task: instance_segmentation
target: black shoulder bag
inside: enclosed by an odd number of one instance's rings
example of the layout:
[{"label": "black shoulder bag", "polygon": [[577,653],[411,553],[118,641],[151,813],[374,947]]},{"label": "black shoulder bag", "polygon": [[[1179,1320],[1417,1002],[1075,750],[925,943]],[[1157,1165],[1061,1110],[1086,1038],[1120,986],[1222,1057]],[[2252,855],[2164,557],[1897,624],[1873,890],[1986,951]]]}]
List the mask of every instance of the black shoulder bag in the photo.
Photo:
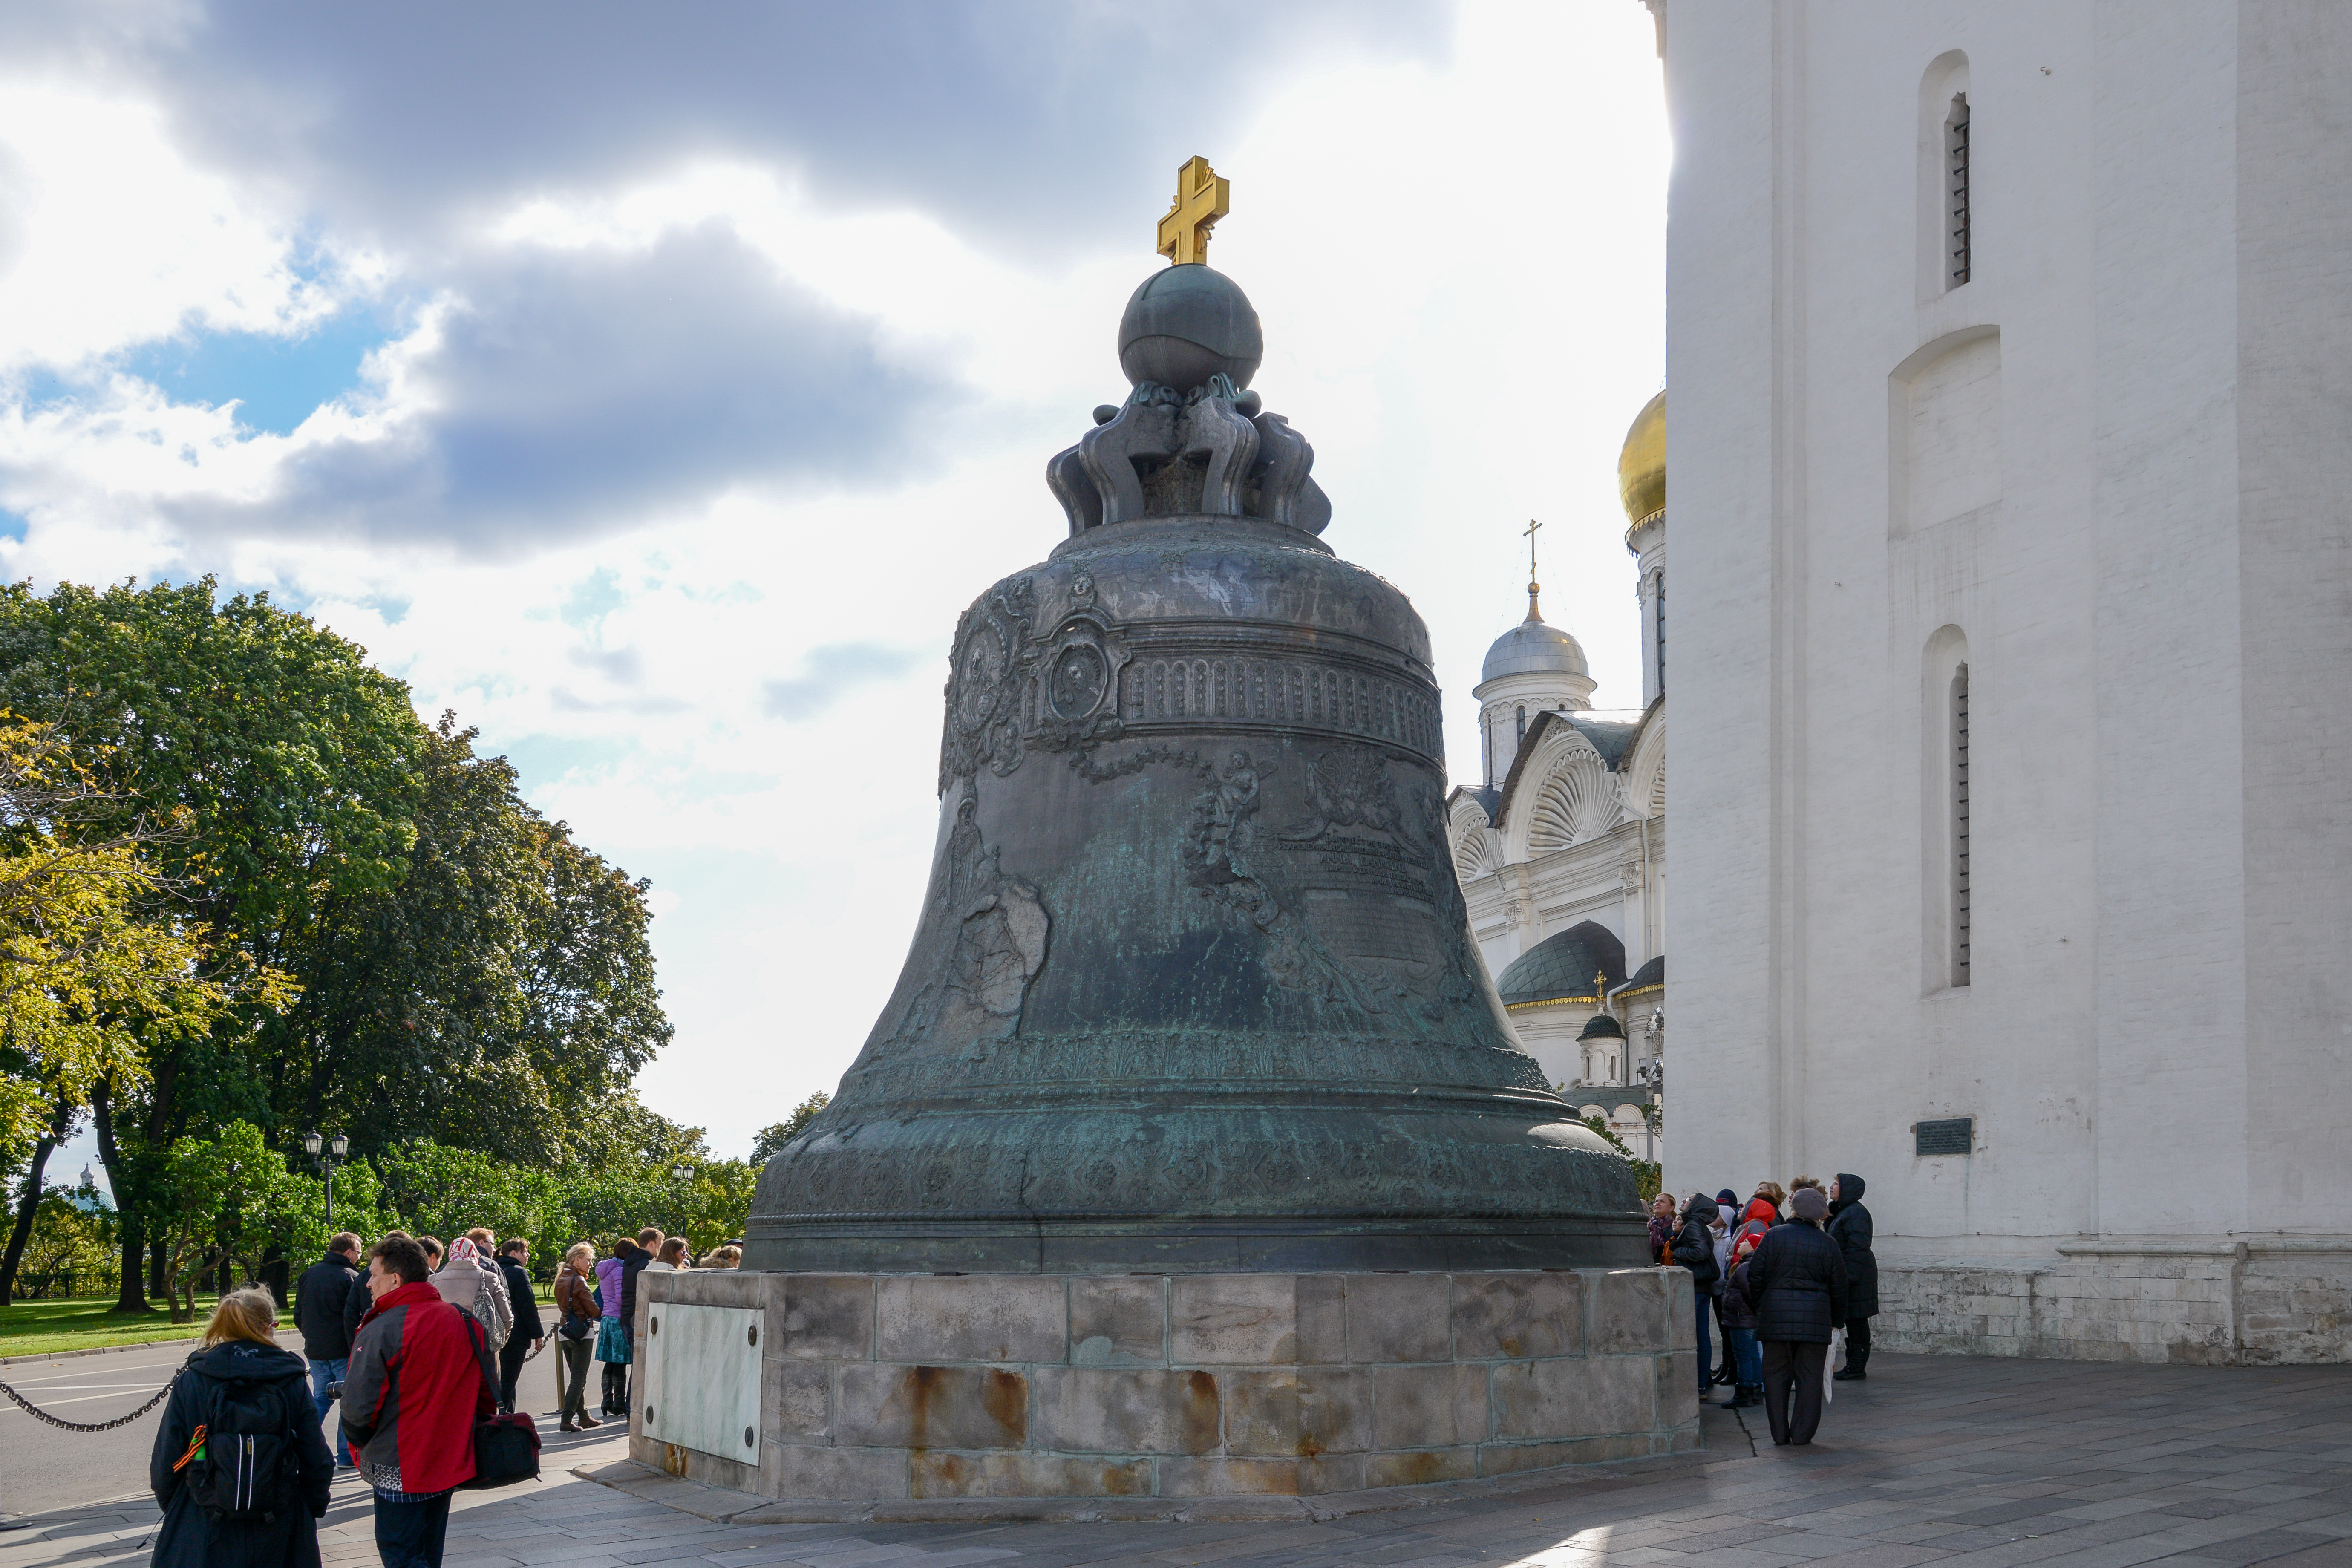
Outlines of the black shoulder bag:
[{"label": "black shoulder bag", "polygon": [[[533,1419],[526,1413],[482,1416],[473,1426],[476,1475],[457,1489],[491,1489],[538,1478],[541,1442]],[[459,1312],[476,1356],[478,1367],[493,1406],[498,1403],[499,1380],[489,1360],[486,1332],[471,1313]]]}]

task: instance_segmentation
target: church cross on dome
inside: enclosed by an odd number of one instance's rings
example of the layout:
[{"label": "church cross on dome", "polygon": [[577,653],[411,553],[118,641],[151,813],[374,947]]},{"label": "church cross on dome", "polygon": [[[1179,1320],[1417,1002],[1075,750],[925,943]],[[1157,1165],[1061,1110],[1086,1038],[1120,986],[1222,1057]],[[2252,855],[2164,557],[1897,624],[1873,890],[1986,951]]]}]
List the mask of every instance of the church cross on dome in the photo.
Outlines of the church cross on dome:
[{"label": "church cross on dome", "polygon": [[1537,580],[1537,548],[1536,532],[1542,525],[1539,521],[1530,520],[1529,526],[1522,531],[1529,545],[1529,581],[1528,586],[1529,604],[1527,621],[1532,623],[1542,621],[1538,606],[1539,584]]},{"label": "church cross on dome", "polygon": [[1216,174],[1206,158],[1195,155],[1179,169],[1176,197],[1170,212],[1158,222],[1157,250],[1175,265],[1205,264],[1210,233],[1217,220],[1228,213],[1230,205],[1230,181]]}]

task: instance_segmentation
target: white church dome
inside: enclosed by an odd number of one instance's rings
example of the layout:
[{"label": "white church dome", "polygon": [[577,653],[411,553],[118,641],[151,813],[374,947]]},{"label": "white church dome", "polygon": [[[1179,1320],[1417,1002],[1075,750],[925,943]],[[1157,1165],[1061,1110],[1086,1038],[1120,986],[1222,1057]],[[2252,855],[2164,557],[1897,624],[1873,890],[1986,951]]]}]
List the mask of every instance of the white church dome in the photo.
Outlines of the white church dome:
[{"label": "white church dome", "polygon": [[1485,658],[1481,684],[1509,676],[1531,674],[1561,674],[1590,679],[1587,659],[1578,641],[1566,631],[1532,617],[1507,632],[1493,644]]}]

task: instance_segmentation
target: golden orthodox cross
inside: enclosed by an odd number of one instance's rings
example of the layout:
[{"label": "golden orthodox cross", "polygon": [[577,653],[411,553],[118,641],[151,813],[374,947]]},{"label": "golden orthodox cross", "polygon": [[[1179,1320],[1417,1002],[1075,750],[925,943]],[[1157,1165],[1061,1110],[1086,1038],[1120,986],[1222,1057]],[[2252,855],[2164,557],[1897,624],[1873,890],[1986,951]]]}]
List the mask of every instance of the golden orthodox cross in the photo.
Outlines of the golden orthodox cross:
[{"label": "golden orthodox cross", "polygon": [[1536,532],[1543,525],[1538,521],[1532,520],[1523,533],[1529,542],[1530,575],[1528,589],[1530,602],[1528,619],[1531,621],[1540,620],[1538,605],[1538,584],[1537,580],[1537,548]]},{"label": "golden orthodox cross", "polygon": [[1210,232],[1216,222],[1230,210],[1230,181],[1216,175],[1205,157],[1194,156],[1180,168],[1176,197],[1170,212],[1158,222],[1157,248],[1174,264],[1205,264]]}]

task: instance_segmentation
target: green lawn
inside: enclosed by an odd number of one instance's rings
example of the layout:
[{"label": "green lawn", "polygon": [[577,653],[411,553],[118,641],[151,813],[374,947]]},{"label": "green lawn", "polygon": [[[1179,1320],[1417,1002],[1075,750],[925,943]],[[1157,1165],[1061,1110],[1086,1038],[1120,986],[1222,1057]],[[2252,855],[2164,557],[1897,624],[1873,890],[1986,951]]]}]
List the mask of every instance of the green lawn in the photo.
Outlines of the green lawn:
[{"label": "green lawn", "polygon": [[[111,1310],[113,1297],[53,1300],[17,1300],[0,1308],[0,1359],[102,1346],[197,1338],[211,1312],[215,1298],[199,1295],[194,1321],[176,1325],[162,1307],[142,1314],[121,1314]],[[536,1290],[543,1308],[551,1306],[551,1285],[540,1285]],[[290,1311],[280,1315],[279,1330],[289,1332],[294,1325]]]},{"label": "green lawn", "polygon": [[[17,1300],[0,1308],[0,1358],[110,1345],[196,1338],[212,1310],[213,1298],[198,1296],[194,1321],[175,1325],[162,1307],[145,1313],[118,1313],[112,1310],[113,1297],[54,1300]],[[291,1314],[281,1316],[280,1327],[291,1327]]]}]

